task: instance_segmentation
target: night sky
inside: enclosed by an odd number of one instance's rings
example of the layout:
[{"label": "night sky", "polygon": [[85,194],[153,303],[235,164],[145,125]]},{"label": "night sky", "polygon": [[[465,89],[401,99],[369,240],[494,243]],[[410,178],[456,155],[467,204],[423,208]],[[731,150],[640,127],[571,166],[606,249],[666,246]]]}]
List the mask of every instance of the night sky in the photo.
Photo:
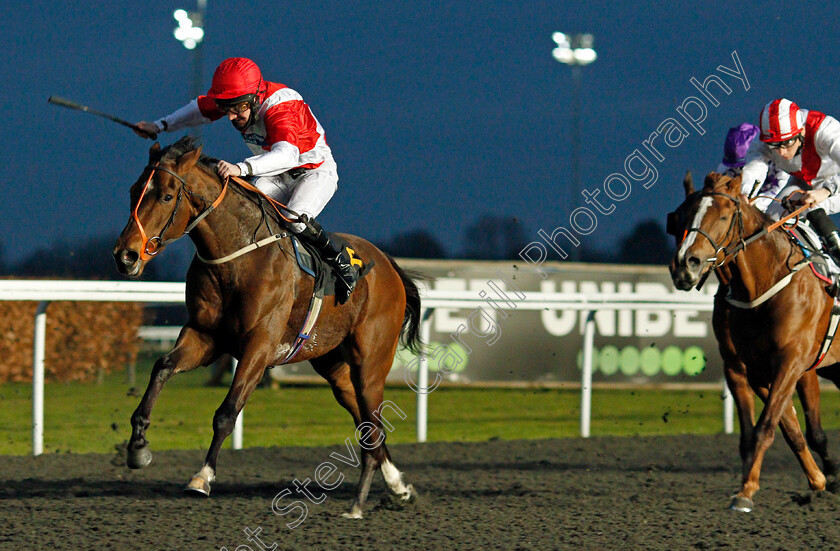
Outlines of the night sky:
[{"label": "night sky", "polygon": [[[756,2],[753,8],[730,2],[376,2],[253,2],[208,0],[202,88],[206,92],[215,66],[226,57],[245,56],[257,62],[266,78],[298,89],[321,122],[339,167],[339,190],[320,218],[325,227],[385,242],[397,233],[422,228],[434,234],[451,257],[463,250],[465,230],[485,213],[518,219],[529,242],[570,223],[569,216],[585,199],[572,189],[573,145],[573,82],[570,68],[552,59],[552,31],[593,33],[598,60],[581,70],[581,185],[590,191],[601,189],[609,174],[626,172],[625,161],[637,148],[656,168],[656,181],[647,189],[637,181],[609,215],[598,213],[597,227],[581,241],[581,248],[614,249],[636,224],[651,217],[661,222],[680,200],[685,169],[702,175],[716,168],[727,128],[745,121],[756,122],[762,105],[777,97],[788,97],[803,107],[840,116],[839,13],[831,3]],[[130,2],[11,2],[0,3],[5,82],[2,87],[4,161],[0,241],[6,265],[61,241],[72,246],[105,234],[116,238],[128,218],[128,189],[146,164],[149,141],[103,119],[46,104],[56,94],[133,121],[162,117],[190,100],[194,55],[173,38],[175,8],[196,9],[192,1]],[[243,141],[225,119],[204,128],[205,153],[234,163],[249,155]],[[676,148],[658,142],[661,161],[644,149],[643,143],[668,117],[679,121],[689,133]],[[676,112],[690,95],[702,100],[707,112],[697,130]],[[692,77],[701,82],[714,73],[732,90],[728,95],[713,84],[709,90],[720,103],[715,107],[689,82]],[[717,68],[735,68],[732,52],[736,51],[750,88]],[[163,146],[184,134],[163,134]]]}]

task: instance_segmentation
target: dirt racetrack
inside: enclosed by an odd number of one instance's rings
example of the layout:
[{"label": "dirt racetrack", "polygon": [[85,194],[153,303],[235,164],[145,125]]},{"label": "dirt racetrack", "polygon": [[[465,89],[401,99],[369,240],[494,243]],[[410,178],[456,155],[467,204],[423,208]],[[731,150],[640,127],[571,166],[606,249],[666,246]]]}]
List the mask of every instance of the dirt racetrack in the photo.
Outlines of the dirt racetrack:
[{"label": "dirt racetrack", "polygon": [[[268,550],[275,541],[278,549],[595,549],[821,549],[840,549],[840,497],[829,492],[812,493],[794,457],[779,435],[767,456],[754,512],[747,514],[728,511],[728,499],[739,483],[736,436],[684,436],[678,437],[612,438],[393,445],[392,457],[421,494],[418,501],[402,509],[384,498],[384,484],[377,474],[364,521],[342,519],[341,515],[351,504],[359,471],[339,464],[347,479],[318,505],[309,503],[307,518],[294,530],[284,525],[298,517],[300,509],[283,516],[272,513],[272,498],[298,480],[312,479],[319,464],[330,460],[331,452],[346,453],[342,447],[223,450],[219,462],[219,477],[209,498],[186,496],[181,488],[202,463],[202,451],[157,452],[150,468],[136,472],[115,464],[117,456],[56,454],[37,457],[0,457],[0,549],[113,549],[126,550],[261,549],[259,542],[249,542],[243,529],[262,529],[258,536]],[[832,431],[829,443],[840,444],[840,434]],[[323,493],[312,483],[309,488],[318,499]]]}]

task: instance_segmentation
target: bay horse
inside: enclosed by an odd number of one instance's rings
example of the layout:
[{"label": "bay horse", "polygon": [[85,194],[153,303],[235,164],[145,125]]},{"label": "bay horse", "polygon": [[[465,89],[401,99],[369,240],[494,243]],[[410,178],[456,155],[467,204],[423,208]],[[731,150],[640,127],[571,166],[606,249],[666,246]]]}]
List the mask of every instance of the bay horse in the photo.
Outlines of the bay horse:
[{"label": "bay horse", "polygon": [[[127,451],[127,465],[132,468],[146,467],[153,459],[146,438],[152,407],[170,376],[208,365],[224,353],[239,360],[229,391],[213,417],[213,437],[203,465],[186,488],[208,495],[216,474],[217,457],[224,440],[232,433],[236,418],[267,369],[284,361],[307,319],[315,280],[298,269],[292,245],[279,217],[266,198],[216,176],[215,160],[202,155],[193,138],[186,137],[163,149],[156,142],[149,151],[149,163],[130,190],[131,216],[112,250],[119,272],[135,279],[141,275],[145,265],[170,242],[187,233],[197,250],[186,276],[186,305],[189,317],[172,350],[156,360],[145,393],[131,419],[132,432]],[[306,344],[298,349],[294,362],[309,360],[316,372],[329,382],[336,400],[352,415],[361,449],[361,473],[356,499],[346,517],[360,519],[376,469],[380,470],[391,492],[408,502],[417,494],[393,463],[385,442],[382,409],[392,403],[383,401],[384,384],[400,340],[415,352],[421,345],[419,334],[420,296],[411,276],[386,254],[361,237],[341,234],[354,250],[354,256],[373,266],[343,305],[329,296],[324,298],[317,324]]]},{"label": "bay horse", "polygon": [[[825,282],[811,274],[803,251],[784,230],[752,205],[740,192],[742,179],[711,173],[706,178],[702,189],[695,192],[689,173],[684,183],[686,198],[669,221],[669,232],[676,236],[677,249],[670,265],[671,278],[678,289],[687,291],[701,284],[714,270],[721,284],[714,300],[713,327],[723,361],[725,377],[738,409],[742,466],[742,486],[730,501],[730,509],[747,513],[754,508],[753,496],[759,488],[759,476],[764,454],[774,440],[776,427],[780,425],[784,436],[806,474],[811,489],[817,491],[826,489],[826,475],[836,476],[838,465],[828,452],[827,440],[820,423],[818,374],[838,384],[840,354],[836,347],[823,348],[835,300],[826,291]],[[794,388],[798,393],[804,411],[807,439],[803,437],[792,401]],[[759,396],[765,405],[756,424],[753,393]],[[808,449],[808,444],[821,456],[825,474],[820,470]]]}]

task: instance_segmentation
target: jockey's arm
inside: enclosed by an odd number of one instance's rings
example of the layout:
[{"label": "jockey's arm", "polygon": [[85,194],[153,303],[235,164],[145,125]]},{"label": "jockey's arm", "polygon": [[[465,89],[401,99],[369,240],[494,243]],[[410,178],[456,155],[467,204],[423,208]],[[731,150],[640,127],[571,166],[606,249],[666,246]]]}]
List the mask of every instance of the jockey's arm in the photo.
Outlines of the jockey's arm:
[{"label": "jockey's arm", "polygon": [[250,157],[237,164],[243,176],[269,176],[279,174],[300,165],[299,132],[299,118],[294,110],[285,105],[281,104],[268,109],[264,115],[264,119],[266,134],[266,141],[271,144],[269,151],[262,154]]},{"label": "jockey's arm", "polygon": [[223,113],[217,109],[213,100],[204,96],[200,96],[172,113],[153,122],[142,121],[136,125],[148,132],[154,128],[158,129],[156,133],[169,132],[173,132],[188,127],[192,127],[208,123],[216,120],[222,117]]},{"label": "jockey's arm", "polygon": [[745,156],[745,165],[742,171],[742,182],[741,192],[752,199],[756,194],[767,178],[770,160],[766,153],[766,146],[757,140],[754,140],[750,146]]},{"label": "jockey's arm", "polygon": [[272,143],[271,150],[263,154],[250,157],[235,165],[239,168],[243,176],[269,176],[282,173],[299,165],[299,151],[298,147],[286,141]]}]

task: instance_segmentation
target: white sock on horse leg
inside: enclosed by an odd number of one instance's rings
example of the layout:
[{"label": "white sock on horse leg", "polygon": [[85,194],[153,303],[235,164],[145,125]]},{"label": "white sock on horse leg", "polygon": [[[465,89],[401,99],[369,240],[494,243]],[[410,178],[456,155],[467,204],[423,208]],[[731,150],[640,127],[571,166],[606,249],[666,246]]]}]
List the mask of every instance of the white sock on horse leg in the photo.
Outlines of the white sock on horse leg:
[{"label": "white sock on horse leg", "polygon": [[401,473],[390,460],[386,459],[383,462],[380,468],[385,480],[392,492],[401,496],[410,493],[410,490],[407,485],[403,482]]}]

